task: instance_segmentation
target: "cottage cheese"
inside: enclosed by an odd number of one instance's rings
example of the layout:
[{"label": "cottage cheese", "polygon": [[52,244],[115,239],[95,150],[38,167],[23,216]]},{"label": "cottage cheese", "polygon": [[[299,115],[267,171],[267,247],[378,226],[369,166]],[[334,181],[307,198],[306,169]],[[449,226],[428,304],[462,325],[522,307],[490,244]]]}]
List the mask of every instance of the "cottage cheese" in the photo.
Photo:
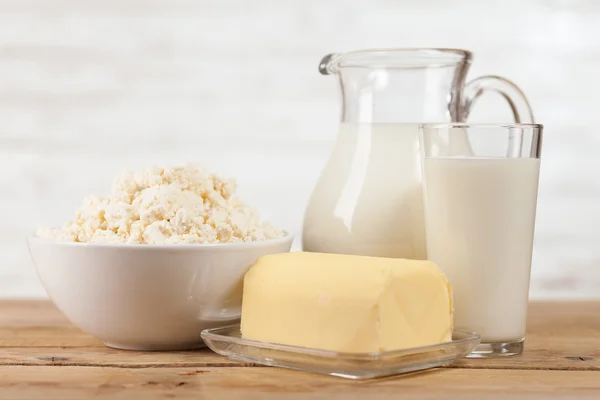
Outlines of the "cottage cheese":
[{"label": "cottage cheese", "polygon": [[258,212],[235,197],[236,183],[234,179],[227,179],[210,173],[197,165],[189,164],[175,167],[152,167],[140,173],[125,172],[119,175],[114,182],[111,196],[107,198],[88,197],[73,219],[60,229],[38,228],[38,236],[53,238],[60,241],[79,242],[145,244],[194,244],[246,242],[269,239],[283,236],[283,232],[269,223],[261,223]]}]

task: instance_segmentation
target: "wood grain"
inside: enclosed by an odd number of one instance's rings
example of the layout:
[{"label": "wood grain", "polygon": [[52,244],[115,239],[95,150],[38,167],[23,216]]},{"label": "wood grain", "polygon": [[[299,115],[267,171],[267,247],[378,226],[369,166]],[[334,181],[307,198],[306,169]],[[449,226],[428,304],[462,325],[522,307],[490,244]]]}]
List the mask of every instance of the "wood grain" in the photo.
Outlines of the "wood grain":
[{"label": "wood grain", "polygon": [[104,347],[103,343],[72,325],[56,307],[49,301],[6,301],[0,301],[0,348],[5,347],[66,347],[70,348],[77,347]]},{"label": "wood grain", "polygon": [[[165,353],[146,353],[123,351],[106,348],[101,342],[76,328],[49,302],[43,301],[18,302],[0,301],[0,365],[18,365],[105,366],[135,368],[148,367],[240,366],[240,364],[219,356],[206,349],[196,351]],[[547,303],[531,303],[530,308],[525,352],[523,356],[503,359],[471,360],[461,360],[453,367],[478,369],[583,370],[600,371],[600,302],[568,303],[551,302]]]},{"label": "wood grain", "polygon": [[229,400],[274,399],[371,399],[375,400],[396,399],[401,394],[403,398],[434,399],[504,399],[508,397],[520,399],[597,399],[600,394],[600,374],[593,372],[441,369],[384,379],[361,382],[349,381],[331,377],[267,367],[247,368],[153,368],[135,369],[59,367],[37,367],[5,366],[0,368],[0,398],[41,399],[72,399],[93,398],[128,399],[132,398],[153,399],[175,397],[179,399],[225,399]]},{"label": "wood grain", "polygon": [[87,366],[135,368],[152,367],[200,367],[249,366],[253,364],[243,364],[218,355],[208,349],[182,352],[136,352],[119,350],[108,348],[57,348],[51,349],[47,348],[18,347],[14,348],[0,348],[0,365],[65,366]]},{"label": "wood grain", "polygon": [[406,398],[431,399],[503,399],[509,396],[521,399],[600,399],[600,302],[568,303],[531,303],[530,308],[526,351],[523,356],[503,359],[462,360],[451,367],[363,382],[357,382],[319,375],[233,362],[206,349],[182,352],[134,352],[111,349],[73,326],[51,303],[43,301],[0,301],[0,399],[80,399],[84,398],[115,399],[137,398],[150,399],[178,398],[242,400],[263,399],[365,399],[384,400],[396,398],[400,394]]}]

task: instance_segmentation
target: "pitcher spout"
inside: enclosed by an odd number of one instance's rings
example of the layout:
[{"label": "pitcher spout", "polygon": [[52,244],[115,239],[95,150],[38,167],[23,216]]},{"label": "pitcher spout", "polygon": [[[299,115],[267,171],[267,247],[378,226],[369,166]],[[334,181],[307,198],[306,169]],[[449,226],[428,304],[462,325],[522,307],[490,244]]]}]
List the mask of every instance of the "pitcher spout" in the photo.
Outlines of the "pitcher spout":
[{"label": "pitcher spout", "polygon": [[338,64],[339,59],[341,58],[341,54],[334,53],[330,53],[323,57],[319,65],[319,72],[324,75],[333,74],[337,72]]}]

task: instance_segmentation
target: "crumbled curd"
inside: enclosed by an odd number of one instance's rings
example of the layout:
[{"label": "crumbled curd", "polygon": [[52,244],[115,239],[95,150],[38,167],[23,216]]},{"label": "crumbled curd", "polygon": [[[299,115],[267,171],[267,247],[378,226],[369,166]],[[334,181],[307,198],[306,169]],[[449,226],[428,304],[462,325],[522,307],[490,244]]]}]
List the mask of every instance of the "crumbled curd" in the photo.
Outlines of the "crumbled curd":
[{"label": "crumbled curd", "polygon": [[175,167],[152,167],[140,173],[125,172],[119,175],[114,182],[111,196],[107,198],[88,197],[74,219],[58,229],[38,228],[38,236],[53,238],[60,241],[79,242],[146,244],[195,244],[249,242],[284,236],[283,232],[269,223],[261,223],[258,212],[235,197],[236,183],[234,179],[227,179],[210,173],[197,165],[189,164]]}]

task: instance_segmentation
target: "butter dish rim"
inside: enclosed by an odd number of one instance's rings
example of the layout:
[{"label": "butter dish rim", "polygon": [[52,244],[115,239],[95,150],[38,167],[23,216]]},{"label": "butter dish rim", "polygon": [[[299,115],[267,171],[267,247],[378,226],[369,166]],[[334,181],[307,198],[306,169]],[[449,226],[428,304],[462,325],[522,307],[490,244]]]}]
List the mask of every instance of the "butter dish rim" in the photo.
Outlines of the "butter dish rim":
[{"label": "butter dish rim", "polygon": [[244,345],[259,348],[289,352],[322,357],[351,359],[364,361],[371,360],[378,360],[382,358],[393,358],[426,352],[441,349],[449,345],[470,344],[475,347],[480,343],[481,339],[479,333],[457,330],[453,330],[453,335],[460,335],[465,337],[447,342],[431,345],[379,352],[362,352],[357,353],[353,352],[339,352],[328,350],[287,345],[275,343],[252,340],[230,335],[223,334],[233,330],[239,332],[240,324],[233,324],[221,327],[206,329],[201,332],[201,337],[212,350],[219,354],[221,354],[210,346],[209,342],[214,339],[224,342],[240,345]]}]

